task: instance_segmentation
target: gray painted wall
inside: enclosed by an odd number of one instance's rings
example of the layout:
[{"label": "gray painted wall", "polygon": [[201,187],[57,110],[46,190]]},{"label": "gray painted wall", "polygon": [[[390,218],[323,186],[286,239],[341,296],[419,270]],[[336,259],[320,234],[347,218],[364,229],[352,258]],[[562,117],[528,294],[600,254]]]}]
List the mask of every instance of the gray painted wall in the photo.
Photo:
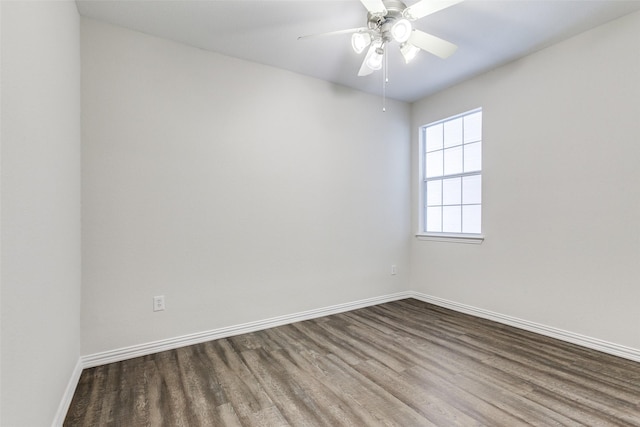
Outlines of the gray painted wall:
[{"label": "gray painted wall", "polygon": [[[83,200],[83,257],[82,354],[89,354],[407,290],[410,225],[409,105],[390,101],[385,114],[381,110],[381,99],[312,78],[208,52],[83,18],[82,22]],[[152,312],[152,296],[165,295],[166,311]],[[391,264],[397,264],[399,275],[390,275]]]},{"label": "gray painted wall", "polygon": [[640,289],[638,285],[640,260],[640,149],[638,142],[640,133],[640,12],[604,25],[468,81],[414,104],[412,109],[413,145],[413,229],[417,231],[418,126],[477,107],[483,107],[484,134],[483,157],[483,222],[486,239],[482,245],[467,245],[413,240],[411,254],[411,289],[429,295],[634,348],[640,350]]},{"label": "gray painted wall", "polygon": [[2,416],[0,424],[4,426],[43,426],[51,424],[80,355],[80,132],[80,19],[74,2],[2,2],[0,6],[2,18],[2,105],[1,156],[2,188],[1,235],[2,253],[1,292]]}]

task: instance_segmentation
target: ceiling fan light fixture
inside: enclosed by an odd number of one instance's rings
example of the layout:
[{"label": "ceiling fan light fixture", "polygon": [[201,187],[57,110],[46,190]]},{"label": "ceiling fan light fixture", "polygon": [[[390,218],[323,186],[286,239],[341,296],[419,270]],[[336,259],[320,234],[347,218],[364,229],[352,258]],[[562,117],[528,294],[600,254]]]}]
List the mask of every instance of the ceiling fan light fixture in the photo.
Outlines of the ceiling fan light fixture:
[{"label": "ceiling fan light fixture", "polygon": [[376,39],[372,41],[372,42],[363,62],[363,66],[373,71],[380,70],[382,67],[383,58],[384,50],[384,42],[380,39]]},{"label": "ceiling fan light fixture", "polygon": [[367,76],[376,71],[384,68],[383,77],[383,89],[388,82],[387,71],[387,58],[385,54],[385,47],[394,43],[398,43],[402,56],[407,64],[422,50],[441,58],[446,58],[452,55],[457,49],[456,45],[443,39],[414,28],[411,22],[461,2],[465,0],[412,0],[413,4],[407,7],[403,0],[359,0],[367,10],[367,16],[366,27],[355,28],[299,37],[300,39],[339,34],[350,34],[352,47],[358,55],[367,50],[358,72],[358,76]]},{"label": "ceiling fan light fixture", "polygon": [[392,25],[391,32],[392,36],[397,42],[402,43],[406,42],[410,38],[412,30],[412,26],[409,20],[403,18],[398,20]]},{"label": "ceiling fan light fixture", "polygon": [[357,54],[362,53],[365,49],[371,42],[371,37],[368,33],[364,32],[357,32],[352,35],[352,47]]},{"label": "ceiling fan light fixture", "polygon": [[367,67],[374,71],[376,70],[380,70],[382,67],[383,58],[383,54],[379,52],[379,49],[374,49],[376,50],[372,50],[366,59],[366,63]]},{"label": "ceiling fan light fixture", "polygon": [[407,64],[417,55],[420,50],[421,49],[408,42],[404,42],[400,47],[400,50],[404,59]]}]

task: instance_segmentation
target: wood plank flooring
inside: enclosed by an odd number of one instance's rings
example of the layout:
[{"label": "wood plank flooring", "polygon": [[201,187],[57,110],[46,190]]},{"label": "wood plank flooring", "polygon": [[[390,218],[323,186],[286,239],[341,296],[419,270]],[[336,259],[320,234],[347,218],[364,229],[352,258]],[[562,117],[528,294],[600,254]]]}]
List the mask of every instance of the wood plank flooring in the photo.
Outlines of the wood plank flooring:
[{"label": "wood plank flooring", "polygon": [[64,426],[451,426],[640,426],[640,364],[503,325],[448,310],[412,299],[408,299],[182,348],[85,370],[82,374]]}]

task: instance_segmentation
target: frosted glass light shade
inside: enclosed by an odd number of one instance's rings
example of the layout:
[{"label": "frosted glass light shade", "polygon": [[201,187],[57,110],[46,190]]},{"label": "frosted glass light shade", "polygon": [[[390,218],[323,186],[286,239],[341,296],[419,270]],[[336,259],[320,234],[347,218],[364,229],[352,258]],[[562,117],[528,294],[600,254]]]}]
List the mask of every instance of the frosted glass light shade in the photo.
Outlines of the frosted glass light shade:
[{"label": "frosted glass light shade", "polygon": [[366,63],[369,68],[373,70],[380,70],[382,67],[383,55],[379,53],[375,51],[367,58]]},{"label": "frosted glass light shade", "polygon": [[362,53],[365,49],[371,42],[371,36],[367,33],[362,33],[358,32],[353,34],[351,40],[354,51],[358,54]]},{"label": "frosted glass light shade", "polygon": [[401,45],[400,49],[405,61],[407,64],[417,55],[420,50],[421,49],[407,42],[406,42]]},{"label": "frosted glass light shade", "polygon": [[397,42],[402,43],[406,42],[410,38],[412,30],[412,26],[410,22],[406,19],[399,19],[392,25],[391,32],[392,36]]},{"label": "frosted glass light shade", "polygon": [[372,43],[370,48],[364,61],[364,65],[371,70],[379,70],[382,68],[383,56],[383,42],[379,39],[375,39]]}]

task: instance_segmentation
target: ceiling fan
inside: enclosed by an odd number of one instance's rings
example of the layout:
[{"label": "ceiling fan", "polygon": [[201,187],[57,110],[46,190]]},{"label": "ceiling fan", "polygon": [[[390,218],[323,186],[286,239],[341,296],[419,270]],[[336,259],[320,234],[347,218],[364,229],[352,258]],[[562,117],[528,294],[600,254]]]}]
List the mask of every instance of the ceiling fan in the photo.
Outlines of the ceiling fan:
[{"label": "ceiling fan", "polygon": [[357,76],[366,76],[382,68],[385,49],[392,41],[399,43],[401,53],[406,63],[410,62],[420,50],[424,50],[442,58],[446,58],[453,54],[457,49],[456,45],[440,38],[413,28],[411,22],[461,2],[462,0],[421,0],[408,7],[401,0],[360,0],[368,11],[366,27],[356,28],[298,37],[302,39],[323,36],[352,33],[352,46],[355,52],[359,54],[369,47]]}]

